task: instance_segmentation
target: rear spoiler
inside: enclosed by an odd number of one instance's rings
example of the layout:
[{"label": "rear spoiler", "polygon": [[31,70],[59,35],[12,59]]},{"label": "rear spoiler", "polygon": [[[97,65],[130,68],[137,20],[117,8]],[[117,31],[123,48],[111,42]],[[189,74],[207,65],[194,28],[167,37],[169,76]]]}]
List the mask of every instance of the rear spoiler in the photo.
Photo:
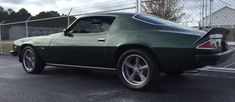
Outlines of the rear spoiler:
[{"label": "rear spoiler", "polygon": [[[216,34],[223,34],[221,35],[226,36],[229,32],[229,30],[224,28],[214,28],[210,30],[210,31],[203,35],[198,39],[194,42],[194,45],[196,45],[202,41],[206,38],[208,38],[209,35]],[[224,40],[224,37],[223,38]]]}]

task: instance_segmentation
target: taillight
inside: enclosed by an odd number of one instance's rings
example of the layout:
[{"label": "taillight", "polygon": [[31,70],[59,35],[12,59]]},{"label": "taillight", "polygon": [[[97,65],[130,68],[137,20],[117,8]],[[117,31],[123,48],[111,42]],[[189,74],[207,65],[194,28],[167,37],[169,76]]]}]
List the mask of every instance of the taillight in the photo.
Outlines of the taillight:
[{"label": "taillight", "polygon": [[217,49],[217,47],[216,42],[210,39],[211,40],[206,41],[201,44],[197,46],[197,49]]}]

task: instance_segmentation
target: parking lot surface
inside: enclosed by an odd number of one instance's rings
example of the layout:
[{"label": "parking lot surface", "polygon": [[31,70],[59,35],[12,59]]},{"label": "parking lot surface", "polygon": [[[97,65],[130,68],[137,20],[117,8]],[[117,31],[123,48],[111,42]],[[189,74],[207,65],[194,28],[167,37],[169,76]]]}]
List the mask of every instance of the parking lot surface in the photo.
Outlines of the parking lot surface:
[{"label": "parking lot surface", "polygon": [[[160,85],[155,89],[150,89],[146,91],[135,91],[128,89],[122,85],[117,76],[115,72],[107,71],[92,71],[82,70],[74,68],[70,68],[48,67],[40,74],[34,75],[25,73],[21,65],[16,57],[6,56],[0,55],[0,102],[235,102],[235,73],[231,72],[221,71],[210,71],[203,70],[198,73],[187,73],[180,77],[174,78],[163,75],[161,76]],[[216,67],[220,68],[226,66],[232,69],[235,65],[233,64],[234,58],[230,60]]]}]

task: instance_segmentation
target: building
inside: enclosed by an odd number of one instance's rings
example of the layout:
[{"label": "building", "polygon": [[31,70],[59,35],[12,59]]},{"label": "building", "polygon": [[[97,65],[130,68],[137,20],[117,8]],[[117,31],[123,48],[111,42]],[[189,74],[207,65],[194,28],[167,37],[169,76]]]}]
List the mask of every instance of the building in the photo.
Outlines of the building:
[{"label": "building", "polygon": [[203,20],[201,20],[199,24],[201,25],[199,26],[203,28],[201,29],[207,30],[211,28],[220,27],[229,29],[230,31],[229,35],[227,36],[230,41],[235,41],[235,9],[227,6],[224,7],[218,10],[203,18]]},{"label": "building", "polygon": [[230,26],[235,25],[235,9],[227,6],[224,7],[218,10],[207,16],[201,21],[200,20],[200,25],[202,26],[204,25],[206,27],[211,26],[215,27],[216,25],[217,27],[224,26],[228,26],[228,25]]}]

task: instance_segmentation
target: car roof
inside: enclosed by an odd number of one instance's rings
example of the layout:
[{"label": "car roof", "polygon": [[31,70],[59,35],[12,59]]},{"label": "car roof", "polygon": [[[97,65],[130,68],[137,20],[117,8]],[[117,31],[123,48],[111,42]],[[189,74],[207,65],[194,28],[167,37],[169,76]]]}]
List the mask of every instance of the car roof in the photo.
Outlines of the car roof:
[{"label": "car roof", "polygon": [[86,17],[93,16],[102,16],[109,15],[122,16],[133,16],[138,13],[126,13],[120,12],[116,12],[114,13],[102,13],[92,14],[86,15]]}]

